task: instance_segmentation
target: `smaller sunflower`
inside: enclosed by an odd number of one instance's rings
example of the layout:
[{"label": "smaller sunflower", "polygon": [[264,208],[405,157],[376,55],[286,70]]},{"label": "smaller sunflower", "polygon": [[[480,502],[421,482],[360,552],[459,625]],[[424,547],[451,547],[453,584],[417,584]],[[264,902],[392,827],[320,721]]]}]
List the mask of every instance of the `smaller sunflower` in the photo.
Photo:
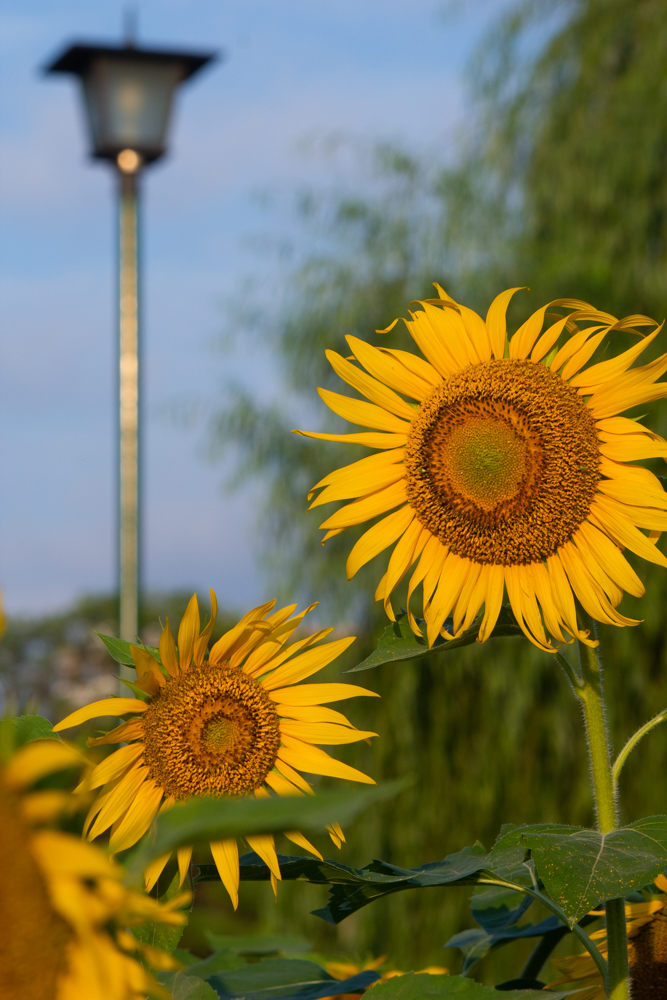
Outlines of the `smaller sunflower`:
[{"label": "smaller sunflower", "polygon": [[[317,645],[334,630],[327,628],[286,646],[288,639],[315,604],[295,616],[296,604],[272,613],[275,600],[250,611],[206,652],[217,614],[217,598],[211,589],[211,619],[202,630],[196,594],[192,597],[178,631],[178,649],[171,634],[168,618],[159,643],[160,664],[145,647],[131,646],[140,688],[147,699],[115,698],[97,702],[74,712],[55,727],[56,732],[100,716],[133,716],[90,745],[124,743],[93,770],[90,787],[101,789],[86,820],[86,834],[91,840],[110,829],[110,848],[115,854],[132,846],[146,833],[158,811],[168,808],[178,801],[198,796],[281,795],[314,794],[299,771],[373,784],[373,778],[331,757],[317,746],[353,743],[378,734],[356,729],[342,714],[323,705],[352,697],[378,695],[361,687],[342,683],[298,684],[330,663],[354,641],[353,637]],[[236,909],[240,874],[237,839],[229,839],[209,844],[220,876]],[[281,877],[273,835],[247,836],[247,842],[269,867],[274,893]],[[153,887],[170,858],[168,853],[148,867],[145,874],[147,890]],[[284,833],[291,842],[321,858],[319,851],[297,830]],[[192,847],[177,851],[181,885],[190,864]],[[327,829],[338,848],[345,837],[336,823]]]},{"label": "smaller sunflower", "polygon": [[[656,1000],[667,995],[667,878],[659,874],[654,883],[662,894],[646,902],[626,904],[625,909],[629,959],[633,1000]],[[583,991],[577,994],[578,1000],[605,1000],[605,991],[601,975],[589,953],[551,960],[552,964],[562,973],[561,977],[547,985],[546,990],[576,983]],[[607,959],[607,930],[603,927],[591,935],[603,956]],[[604,910],[592,911],[595,915],[604,916]]]},{"label": "smaller sunflower", "polygon": [[134,956],[139,949],[154,968],[179,968],[169,955],[138,942],[126,928],[149,922],[177,925],[185,923],[185,917],[176,910],[190,897],[187,892],[163,907],[155,900],[126,888],[121,881],[124,874],[100,849],[54,827],[57,821],[72,805],[72,795],[66,792],[32,787],[47,774],[84,764],[79,753],[58,741],[47,740],[30,743],[18,751],[0,771],[0,852],[4,860],[2,902],[0,906],[0,980],[5,1000],[141,1000],[146,994],[168,1000],[169,993],[151,978]]}]

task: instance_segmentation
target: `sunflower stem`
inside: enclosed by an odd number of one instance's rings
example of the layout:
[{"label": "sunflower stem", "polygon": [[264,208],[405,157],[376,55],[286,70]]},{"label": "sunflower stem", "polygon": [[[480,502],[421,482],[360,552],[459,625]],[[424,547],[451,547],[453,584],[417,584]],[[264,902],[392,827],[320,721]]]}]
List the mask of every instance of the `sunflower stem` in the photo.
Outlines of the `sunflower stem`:
[{"label": "sunflower stem", "polygon": [[[606,726],[602,679],[602,664],[597,650],[579,641],[579,649],[581,668],[581,686],[574,691],[581,702],[587,739],[591,776],[598,828],[605,835],[618,827],[618,811],[612,772],[610,748]],[[625,902],[622,898],[606,901],[606,912],[608,956],[608,977],[605,987],[608,1000],[630,1000],[630,985],[625,914]],[[582,611],[583,626],[589,628],[591,636],[597,635],[595,622]]]}]

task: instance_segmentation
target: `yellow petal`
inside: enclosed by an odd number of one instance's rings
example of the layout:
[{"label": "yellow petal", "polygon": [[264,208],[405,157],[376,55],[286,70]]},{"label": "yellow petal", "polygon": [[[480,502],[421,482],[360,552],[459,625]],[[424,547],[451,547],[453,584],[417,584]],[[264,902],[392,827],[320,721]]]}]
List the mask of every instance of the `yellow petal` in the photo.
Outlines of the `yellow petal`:
[{"label": "yellow petal", "polygon": [[[430,536],[430,532],[422,527],[416,517],[398,540],[389,560],[387,571],[385,575],[383,592],[385,612],[394,620],[393,610],[390,601],[391,594],[407,573],[410,568],[421,554]],[[375,599],[380,599],[378,594]]]},{"label": "yellow petal", "polygon": [[578,626],[573,593],[563,565],[557,553],[547,558],[547,568],[551,585],[554,602],[559,613],[572,637],[577,639],[592,647],[598,646],[598,642],[594,637],[589,635],[588,630],[581,631]]},{"label": "yellow petal", "polygon": [[193,849],[191,845],[177,849],[177,858],[179,873],[179,889],[181,888],[189,870]]},{"label": "yellow petal", "polygon": [[275,849],[275,841],[272,834],[257,835],[249,836],[245,838],[251,848],[265,863],[275,878],[281,881],[281,873]]},{"label": "yellow petal", "polygon": [[347,637],[304,652],[285,663],[266,679],[261,682],[263,688],[268,692],[288,684],[295,684],[321,669],[337,657],[355,641],[355,637]]},{"label": "yellow petal", "polygon": [[492,354],[491,345],[486,325],[483,319],[474,310],[462,305],[458,305],[461,317],[469,338],[474,347],[475,351],[481,362],[485,362],[491,359]]},{"label": "yellow petal", "polygon": [[485,602],[485,610],[477,639],[480,643],[484,642],[489,638],[495,627],[502,604],[502,600],[504,592],[504,574],[502,566],[490,565]]},{"label": "yellow petal", "polygon": [[657,336],[662,325],[651,334],[641,338],[639,342],[630,349],[614,358],[601,362],[582,372],[569,382],[574,387],[591,387],[604,384],[626,372],[635,361]]},{"label": "yellow petal", "polygon": [[389,514],[379,522],[366,531],[355,544],[350,553],[346,565],[346,569],[348,580],[354,576],[360,568],[398,539],[413,521],[415,514],[411,506],[407,506]]},{"label": "yellow petal", "polygon": [[[124,816],[139,793],[142,785],[148,778],[150,773],[146,767],[138,764],[124,775],[122,779],[108,790],[100,794],[87,816],[83,831],[90,841],[104,833],[107,829]],[[93,826],[89,824],[97,816]]]},{"label": "yellow petal", "polygon": [[157,882],[168,862],[171,856],[171,852],[167,852],[149,864],[146,868],[144,872],[145,888],[146,892],[150,892]]},{"label": "yellow petal", "polygon": [[249,611],[238,623],[218,640],[211,649],[209,655],[209,664],[214,665],[223,662],[225,658],[244,635],[248,631],[262,623],[265,615],[275,606],[275,599]]},{"label": "yellow petal", "polygon": [[476,355],[472,344],[467,335],[466,330],[457,309],[451,305],[436,306],[423,299],[420,303],[424,311],[422,322],[430,325],[432,336],[439,338],[455,362],[458,370],[462,370],[472,364],[478,363],[479,359]]},{"label": "yellow petal", "polygon": [[290,781],[281,774],[275,770],[271,770],[266,776],[265,781],[268,786],[279,795],[288,797],[297,795],[303,795],[304,793]]},{"label": "yellow petal", "polygon": [[389,486],[344,506],[320,525],[320,529],[342,529],[362,523],[367,520],[388,512],[400,504],[405,504],[407,499],[405,478],[401,477],[398,481]]},{"label": "yellow petal", "polygon": [[378,449],[393,449],[407,445],[407,434],[398,434],[365,432],[345,434],[338,434],[319,432],[309,432],[298,430],[292,430],[292,433],[302,436],[319,440],[357,444]]},{"label": "yellow petal", "polygon": [[134,645],[130,645],[130,651],[134,662],[138,677],[143,679],[147,673],[156,683],[156,691],[161,687],[165,686],[166,680],[155,659],[147,649]]},{"label": "yellow petal", "polygon": [[423,354],[439,374],[446,377],[460,370],[460,366],[452,355],[442,335],[434,329],[425,313],[412,313],[412,321],[406,321],[406,325],[410,334]]},{"label": "yellow petal", "polygon": [[200,618],[197,595],[193,593],[179,626],[178,639],[179,661],[181,671],[187,670],[191,664],[195,641],[200,631]]},{"label": "yellow petal", "polygon": [[103,736],[96,738],[89,738],[87,741],[87,747],[125,742],[142,738],[144,733],[143,722],[140,718],[126,721]]},{"label": "yellow petal", "polygon": [[383,407],[336,393],[322,388],[318,388],[318,393],[325,403],[331,410],[344,419],[361,426],[403,435],[409,432],[414,413],[410,417],[408,422],[394,415]]},{"label": "yellow petal", "polygon": [[551,634],[558,643],[568,643],[574,640],[567,640],[563,633],[561,618],[552,592],[550,576],[546,566],[541,561],[525,566],[526,571],[530,573],[532,586],[541,609],[547,631]]},{"label": "yellow petal", "polygon": [[144,784],[118,826],[112,830],[109,847],[112,853],[117,853],[134,845],[144,834],[150,826],[157,813],[164,794],[163,789],[150,777]]},{"label": "yellow petal", "polygon": [[358,497],[364,497],[368,494],[373,494],[405,478],[405,469],[403,462],[404,452],[401,448],[401,461],[388,464],[382,467],[362,470],[348,476],[323,490],[320,494],[311,504],[309,509],[334,501],[351,499]]},{"label": "yellow petal", "polygon": [[533,313],[522,325],[516,332],[511,339],[509,345],[509,357],[513,359],[523,359],[527,358],[535,343],[542,329],[546,311],[552,303],[550,303]]},{"label": "yellow petal", "polygon": [[72,713],[52,728],[56,733],[64,729],[73,727],[91,719],[99,717],[116,716],[132,713],[144,713],[149,707],[148,703],[132,698],[109,698],[88,705]]},{"label": "yellow petal", "polygon": [[161,634],[159,642],[159,651],[161,661],[170,675],[174,677],[178,676],[179,668],[176,650],[176,646],[170,629],[169,618],[167,617],[165,626]]},{"label": "yellow petal", "polygon": [[[452,609],[468,575],[473,569],[473,563],[450,552],[448,555],[439,579],[438,586],[431,602],[424,610],[424,615],[427,625],[427,635],[429,647],[432,647],[442,628],[444,622]],[[477,565],[477,573],[480,571]]]},{"label": "yellow petal", "polygon": [[288,687],[271,691],[269,697],[276,702],[292,706],[314,706],[361,696],[381,697],[375,692],[355,685],[342,683],[320,683]]},{"label": "yellow petal", "polygon": [[281,775],[290,781],[298,788],[311,795],[315,794],[309,783],[295,770],[285,762],[278,757],[274,766]]},{"label": "yellow petal", "polygon": [[280,704],[276,704],[276,710],[280,717],[298,720],[302,722],[316,723],[327,722],[354,728],[351,722],[341,713],[335,710],[321,706],[299,706]]},{"label": "yellow petal", "polygon": [[321,479],[309,492],[309,498],[322,487],[341,483],[347,481],[353,482],[358,475],[381,468],[385,469],[391,466],[404,461],[406,451],[402,448],[391,451],[367,456],[352,463],[334,470]]},{"label": "yellow petal", "polygon": [[504,356],[507,333],[506,320],[506,312],[511,298],[518,291],[526,286],[519,286],[500,293],[492,302],[486,315],[486,325],[493,355],[501,360]]},{"label": "yellow petal", "polygon": [[215,865],[218,871],[220,878],[230,897],[234,910],[238,908],[238,892],[240,877],[238,847],[236,839],[227,839],[221,841],[211,842],[210,847]]},{"label": "yellow petal", "polygon": [[87,784],[88,788],[95,788],[115,779],[125,772],[143,756],[144,750],[143,743],[135,743],[123,746],[107,757],[94,768]]},{"label": "yellow petal", "polygon": [[[300,651],[314,645],[333,632],[334,628],[327,628],[314,633],[310,636],[284,647],[276,645],[271,648],[268,643],[262,645],[252,653],[246,662],[243,669],[251,675],[257,677],[277,668],[282,663]],[[253,659],[257,655],[257,660]]]},{"label": "yellow petal", "polygon": [[413,353],[395,349],[384,348],[380,348],[381,352],[395,359],[405,368],[424,382],[428,384],[430,389],[442,383],[442,377],[431,364]]},{"label": "yellow petal", "polygon": [[601,332],[587,340],[583,347],[576,351],[563,367],[561,373],[561,377],[565,380],[571,382],[572,377],[580,370],[593,355],[608,333],[608,331],[605,327]]},{"label": "yellow petal", "polygon": [[368,784],[376,784],[374,780],[356,769],[336,760],[320,749],[288,735],[284,735],[282,740],[283,744],[278,751],[278,760],[283,761],[292,767],[305,771],[309,773],[337,777]]},{"label": "yellow petal", "polygon": [[310,852],[321,860],[323,860],[322,854],[300,833],[296,831],[291,831],[289,832],[284,832],[284,836],[290,841],[296,845]]},{"label": "yellow petal", "polygon": [[198,637],[195,639],[193,657],[195,665],[200,666],[204,663],[206,648],[216,622],[218,610],[217,598],[212,588],[210,590],[211,615],[207,624]]},{"label": "yellow petal", "polygon": [[667,495],[661,486],[657,489],[645,483],[635,482],[631,480],[613,479],[603,479],[598,482],[598,490],[607,496],[626,504],[667,510]]},{"label": "yellow petal", "polygon": [[651,458],[667,458],[667,443],[653,440],[646,435],[635,435],[625,434],[616,436],[608,435],[600,446],[600,453],[610,459],[622,462],[639,460]]},{"label": "yellow petal", "polygon": [[400,418],[410,421],[414,418],[415,412],[400,396],[387,386],[373,378],[349,362],[333,351],[327,350],[325,354],[336,373],[346,382],[372,402]]},{"label": "yellow petal", "polygon": [[378,735],[377,733],[363,731],[325,722],[308,722],[292,720],[283,718],[280,723],[280,731],[283,736],[291,736],[310,744],[333,745],[341,745],[356,742]]},{"label": "yellow petal", "polygon": [[41,830],[30,837],[30,847],[42,870],[57,872],[60,876],[72,875],[81,878],[92,878],[96,877],[117,878],[120,870],[103,852],[75,836],[54,830]]},{"label": "yellow petal", "polygon": [[557,321],[542,334],[531,354],[531,361],[538,363],[551,349],[556,343],[569,321],[569,317],[567,316]]},{"label": "yellow petal", "polygon": [[50,739],[31,742],[17,751],[8,762],[4,770],[3,779],[9,787],[17,789],[28,787],[44,776],[63,769],[82,766],[87,761],[79,751],[59,741]]},{"label": "yellow petal", "polygon": [[413,372],[409,370],[396,359],[375,347],[353,336],[346,336],[346,340],[353,354],[369,374],[395,390],[421,402],[433,390],[433,383],[425,380]]}]

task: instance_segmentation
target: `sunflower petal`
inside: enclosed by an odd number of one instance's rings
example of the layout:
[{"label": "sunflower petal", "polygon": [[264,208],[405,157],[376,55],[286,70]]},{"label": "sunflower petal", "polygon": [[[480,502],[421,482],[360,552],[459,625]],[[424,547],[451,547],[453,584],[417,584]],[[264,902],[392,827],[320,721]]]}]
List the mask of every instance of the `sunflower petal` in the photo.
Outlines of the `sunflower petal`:
[{"label": "sunflower petal", "polygon": [[346,637],[304,652],[280,666],[267,678],[261,682],[263,688],[268,692],[288,684],[295,684],[323,668],[331,662],[355,641],[355,637]]},{"label": "sunflower petal", "polygon": [[291,736],[283,735],[283,744],[278,751],[278,760],[283,761],[294,768],[298,768],[308,773],[342,778],[368,784],[376,784],[374,780],[356,769],[336,760],[320,749]]},{"label": "sunflower petal", "polygon": [[506,312],[510,301],[514,294],[527,286],[520,286],[506,290],[499,294],[490,305],[486,318],[486,324],[493,355],[500,360],[504,357],[507,334],[506,319]]},{"label": "sunflower petal", "polygon": [[144,713],[149,707],[148,703],[132,698],[109,698],[88,705],[72,713],[52,728],[55,733],[78,725],[97,717],[116,716],[132,713]]},{"label": "sunflower petal", "polygon": [[358,368],[333,351],[327,350],[325,354],[337,375],[372,402],[400,418],[411,421],[415,412],[396,392]]},{"label": "sunflower petal", "polygon": [[180,624],[178,635],[178,646],[181,671],[187,670],[191,664],[195,641],[200,631],[200,617],[197,598],[195,593],[189,602]]},{"label": "sunflower petal", "polygon": [[408,505],[398,510],[389,514],[382,520],[367,530],[355,544],[350,553],[346,565],[346,569],[348,580],[352,578],[360,568],[398,539],[408,528],[415,516],[413,508]]},{"label": "sunflower petal", "polygon": [[292,831],[288,832],[284,832],[284,835],[289,841],[313,854],[321,860],[323,860],[323,855],[300,833],[296,831]]},{"label": "sunflower petal", "polygon": [[360,696],[381,697],[378,693],[355,685],[342,683],[318,683],[288,687],[271,691],[268,696],[274,701],[289,706],[315,706]]},{"label": "sunflower petal", "polygon": [[214,862],[221,880],[230,897],[234,910],[238,909],[238,893],[240,877],[238,846],[235,838],[218,841],[210,842],[210,847]]}]

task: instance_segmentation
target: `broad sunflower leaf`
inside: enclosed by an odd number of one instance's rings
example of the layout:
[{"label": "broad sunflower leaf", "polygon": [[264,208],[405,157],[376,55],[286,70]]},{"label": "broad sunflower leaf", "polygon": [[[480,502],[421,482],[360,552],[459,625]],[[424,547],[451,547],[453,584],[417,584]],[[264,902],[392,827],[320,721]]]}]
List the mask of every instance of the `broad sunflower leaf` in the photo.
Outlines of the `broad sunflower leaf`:
[{"label": "broad sunflower leaf", "polygon": [[556,828],[532,831],[528,828],[518,831],[523,842],[530,850],[541,879],[550,895],[566,915],[571,926],[590,910],[608,899],[623,897],[653,881],[667,867],[667,816],[655,816],[642,819],[605,835],[593,830],[573,828],[566,832]]},{"label": "broad sunflower leaf", "polygon": [[[499,994],[495,987],[486,987],[462,976],[433,975],[411,972],[399,977],[395,977],[373,988],[373,1000],[419,1000],[426,997],[446,997],[459,996],[466,1000],[499,1000]],[[525,989],[503,991],[503,998],[509,1000],[545,1000],[546,994],[541,990]],[[547,993],[549,1000],[559,1000],[572,995],[573,991],[555,991]]]},{"label": "broad sunflower leaf", "polygon": [[182,972],[160,972],[157,977],[160,983],[166,986],[174,1000],[218,1000],[218,995],[208,983],[201,979]]},{"label": "broad sunflower leaf", "polygon": [[491,951],[517,940],[551,936],[554,948],[560,939],[570,932],[570,928],[564,924],[554,915],[536,924],[509,927],[495,933],[489,933],[481,928],[473,928],[456,934],[447,941],[445,946],[459,949],[465,955],[461,970],[462,975],[467,976],[478,962]]},{"label": "broad sunflower leaf", "polygon": [[[172,926],[160,923],[147,923],[131,929],[132,934],[138,941],[156,948],[169,954],[173,954],[177,947],[184,932],[186,925]],[[167,903],[181,892],[179,888],[179,877],[177,873],[169,885],[167,891],[159,897],[161,903]],[[185,912],[189,913],[192,903],[187,907]]]},{"label": "broad sunflower leaf", "polygon": [[[359,664],[346,673],[357,672],[374,668],[387,663],[410,660],[470,645],[476,641],[482,621],[481,615],[460,637],[447,641],[439,635],[433,646],[429,649],[425,636],[420,637],[413,634],[406,613],[401,613],[396,616],[396,621],[385,628],[374,652]],[[523,635],[509,607],[503,607],[491,637],[511,637]],[[450,618],[445,624],[444,628],[453,628]],[[417,619],[421,625],[423,620]]]},{"label": "broad sunflower leaf", "polygon": [[[135,666],[130,650],[130,642],[114,637],[105,635],[100,633],[96,633],[103,642],[109,653],[116,662],[133,667]],[[158,663],[160,662],[158,647],[146,646],[144,648],[148,650]]]},{"label": "broad sunflower leaf", "polygon": [[228,935],[216,934],[209,931],[205,935],[209,945],[215,950],[225,948],[237,955],[258,957],[279,955],[293,956],[310,952],[313,947],[310,941],[297,935],[285,934],[262,934]]},{"label": "broad sunflower leaf", "polygon": [[142,840],[128,865],[131,878],[136,878],[153,859],[183,846],[235,837],[297,829],[322,832],[332,822],[347,823],[360,811],[373,803],[387,799],[406,787],[406,781],[397,781],[352,792],[348,791],[330,792],[315,796],[303,796],[274,797],[258,799],[252,796],[235,798],[227,797],[221,798],[205,797],[188,800],[158,815],[151,828]]},{"label": "broad sunflower leaf", "polygon": [[2,720],[0,726],[10,746],[10,752],[32,741],[46,739],[61,740],[59,734],[53,732],[52,723],[47,719],[38,715],[23,715]]},{"label": "broad sunflower leaf", "polygon": [[378,972],[367,970],[345,980],[337,980],[315,962],[299,959],[267,959],[257,963],[249,964],[239,969],[219,973],[209,977],[208,981],[215,990],[220,1000],[231,1000],[236,997],[245,1000],[271,1000],[276,997],[286,1000],[316,1000],[320,998],[354,992],[360,992],[380,978]]}]

